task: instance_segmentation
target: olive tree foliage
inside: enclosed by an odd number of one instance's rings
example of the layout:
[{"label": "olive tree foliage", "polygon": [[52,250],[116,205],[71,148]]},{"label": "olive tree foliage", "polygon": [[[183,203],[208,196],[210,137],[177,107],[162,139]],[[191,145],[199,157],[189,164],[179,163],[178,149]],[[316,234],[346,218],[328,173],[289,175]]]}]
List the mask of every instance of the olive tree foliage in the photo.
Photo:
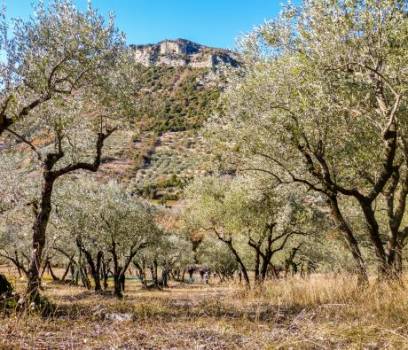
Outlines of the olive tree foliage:
[{"label": "olive tree foliage", "polygon": [[78,248],[84,255],[92,273],[96,291],[101,290],[99,277],[101,273],[102,263],[111,261],[114,284],[115,296],[122,297],[123,291],[123,281],[130,264],[138,253],[150,246],[154,246],[161,237],[162,233],[155,223],[153,211],[151,207],[128,194],[118,183],[112,182],[102,185],[95,182],[88,181],[84,178],[70,183],[58,190],[58,216],[65,224],[68,229],[72,239],[76,244]]},{"label": "olive tree foliage", "polygon": [[35,215],[32,205],[32,201],[36,196],[36,188],[32,186],[33,177],[26,175],[34,170],[31,166],[25,168],[26,158],[24,154],[10,150],[3,150],[0,154],[0,176],[2,180],[0,183],[0,191],[1,195],[0,202],[0,256],[14,264],[20,275],[23,271],[27,276],[31,252],[32,223]]},{"label": "olive tree foliage", "polygon": [[20,276],[24,273],[24,275],[28,275],[28,267],[30,260],[30,254],[31,248],[30,239],[31,229],[30,224],[32,220],[32,217],[27,218],[21,211],[15,210],[9,211],[2,218],[0,226],[0,257],[4,260],[10,263],[11,262],[17,269]]},{"label": "olive tree foliage", "polygon": [[[188,265],[193,263],[194,259],[191,242],[184,238],[182,234],[162,231],[162,234],[150,245],[145,249],[141,251],[134,257],[133,262],[145,287],[169,287],[168,282],[171,278],[180,279],[182,273]],[[147,280],[147,273],[146,269],[149,269],[152,280],[152,285],[148,285]],[[158,275],[161,270],[161,276]]]},{"label": "olive tree foliage", "polygon": [[[236,155],[235,160],[242,169],[269,174],[271,181],[277,181],[284,185],[295,185],[322,196],[327,203],[333,222],[346,241],[362,280],[366,278],[366,263],[359,240],[368,241],[376,257],[381,275],[401,271],[402,248],[407,242],[408,230],[404,216],[408,189],[407,107],[408,51],[408,35],[407,2],[400,0],[328,0],[320,1],[308,0],[298,6],[288,5],[279,18],[263,24],[242,39],[242,51],[247,63],[240,75],[233,78],[231,87],[226,95],[226,117],[214,124],[212,129],[220,141]],[[361,225],[354,225],[352,216],[358,216]],[[353,209],[352,215],[346,210],[350,205]]]},{"label": "olive tree foliage", "polygon": [[210,177],[197,179],[186,190],[187,207],[185,213],[185,219],[188,225],[210,232],[227,246],[240,268],[246,285],[250,288],[249,266],[252,264],[256,283],[262,283],[265,279],[272,266],[272,259],[290,245],[291,241],[296,237],[312,234],[303,223],[306,213],[303,209],[301,201],[292,194],[261,186],[255,178],[238,176],[234,178],[222,177]]},{"label": "olive tree foliage", "polygon": [[239,267],[235,257],[229,249],[225,249],[225,245],[223,242],[212,236],[207,235],[199,246],[197,250],[197,257],[200,262],[201,263],[208,267],[210,271],[214,273],[219,277],[222,282],[229,279],[232,279],[237,271],[239,271]]},{"label": "olive tree foliage", "polygon": [[79,12],[69,0],[54,0],[46,7],[42,1],[37,3],[34,15],[28,20],[15,19],[11,24],[6,15],[6,9],[2,10],[0,20],[0,48],[2,55],[0,74],[1,87],[0,112],[0,134],[17,122],[37,113],[38,107],[53,104],[65,96],[70,96],[80,89],[85,89],[91,87],[95,91],[96,84],[101,78],[101,73],[110,68],[123,42],[123,37],[115,28],[112,16],[107,24],[90,5],[84,13]]}]

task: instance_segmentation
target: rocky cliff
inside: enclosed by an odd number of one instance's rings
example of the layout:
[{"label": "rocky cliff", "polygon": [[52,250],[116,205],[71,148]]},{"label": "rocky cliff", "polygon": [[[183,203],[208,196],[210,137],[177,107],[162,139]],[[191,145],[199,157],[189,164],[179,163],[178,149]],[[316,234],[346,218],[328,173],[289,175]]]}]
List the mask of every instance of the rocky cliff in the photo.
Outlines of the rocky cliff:
[{"label": "rocky cliff", "polygon": [[174,40],[164,40],[156,44],[138,45],[130,45],[134,52],[134,56],[136,61],[146,66],[152,66],[165,65],[175,67],[208,68],[215,70],[224,66],[231,66],[235,67],[239,65],[239,59],[237,54],[230,50],[214,48],[199,44],[183,39],[178,39]]}]

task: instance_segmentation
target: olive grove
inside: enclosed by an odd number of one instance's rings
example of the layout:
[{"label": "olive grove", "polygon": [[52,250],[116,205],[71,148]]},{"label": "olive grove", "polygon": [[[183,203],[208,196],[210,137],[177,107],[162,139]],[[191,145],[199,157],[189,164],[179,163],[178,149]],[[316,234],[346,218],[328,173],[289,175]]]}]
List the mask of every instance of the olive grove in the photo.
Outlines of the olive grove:
[{"label": "olive grove", "polygon": [[[55,283],[80,285],[101,295],[111,294],[120,299],[125,296],[126,278],[140,281],[142,288],[158,290],[172,287],[170,280],[181,284],[194,282],[193,273],[200,273],[202,285],[239,281],[247,289],[278,285],[278,279],[294,275],[306,277],[313,272],[352,272],[360,286],[368,287],[369,278],[373,275],[393,286],[393,280],[400,282],[407,256],[408,228],[406,201],[408,196],[408,29],[407,2],[403,0],[305,0],[299,5],[288,4],[278,17],[257,27],[239,40],[239,64],[222,72],[221,99],[201,131],[186,130],[185,145],[175,143],[178,136],[144,128],[138,99],[164,87],[156,80],[161,68],[142,78],[156,81],[150,91],[139,80],[143,67],[135,63],[135,53],[126,46],[123,34],[116,28],[113,17],[105,19],[89,4],[85,11],[78,10],[70,0],[53,0],[45,6],[40,0],[33,16],[26,20],[9,21],[4,10],[0,17],[0,219],[0,260],[14,266],[26,287],[20,303],[21,309],[48,304],[41,291],[47,271]],[[199,170],[187,172],[180,158],[185,154],[192,154],[191,164],[201,162]],[[177,159],[177,167],[171,170],[168,149],[189,150]],[[157,176],[163,188],[149,182],[154,162],[164,173]],[[121,150],[115,149],[113,138],[120,132],[127,135],[127,140],[120,140]],[[181,77],[167,78],[175,87]],[[151,190],[158,196],[142,196]],[[195,79],[191,84],[204,84]]]},{"label": "olive grove", "polygon": [[147,247],[156,246],[157,242],[161,240],[162,232],[155,223],[153,209],[146,204],[132,197],[116,183],[112,182],[107,184],[101,189],[99,185],[84,179],[74,184],[67,184],[58,192],[57,203],[57,209],[60,225],[68,230],[68,238],[74,241],[80,253],[82,253],[89,267],[96,291],[102,291],[100,275],[105,277],[106,273],[102,273],[103,265],[112,269],[115,296],[121,298],[124,287],[124,277],[129,267],[137,255]]},{"label": "olive grove", "polygon": [[[273,258],[291,245],[298,243],[314,234],[306,220],[313,214],[308,211],[294,194],[263,187],[254,178],[237,177],[233,179],[220,177],[207,177],[202,179],[198,179],[189,186],[186,192],[187,206],[185,212],[185,222],[191,227],[197,227],[213,234],[219,240],[224,243],[236,260],[244,279],[246,286],[250,288],[250,280],[249,271],[254,271],[255,283],[260,284],[266,279],[268,272],[274,274]],[[253,266],[249,266],[253,260]],[[317,219],[315,225],[319,224]]]}]

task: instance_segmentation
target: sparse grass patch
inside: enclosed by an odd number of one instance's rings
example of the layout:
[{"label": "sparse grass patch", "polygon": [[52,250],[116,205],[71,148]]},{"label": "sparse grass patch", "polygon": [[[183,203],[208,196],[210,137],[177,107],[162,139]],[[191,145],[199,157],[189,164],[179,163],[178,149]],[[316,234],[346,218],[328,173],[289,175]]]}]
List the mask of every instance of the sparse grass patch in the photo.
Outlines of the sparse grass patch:
[{"label": "sparse grass patch", "polygon": [[268,281],[262,289],[247,291],[235,283],[228,285],[172,284],[170,288],[162,291],[142,290],[139,282],[133,280],[128,282],[125,298],[121,302],[109,295],[98,295],[79,287],[45,283],[45,294],[58,306],[52,317],[44,318],[35,315],[3,317],[0,321],[0,346],[14,346],[22,348],[43,348],[45,343],[50,348],[63,348],[86,349],[113,347],[143,348],[208,349],[327,349],[403,349],[408,347],[408,290],[400,285],[389,285],[372,281],[369,287],[359,289],[351,276],[314,275],[307,279],[291,278],[284,280]]}]

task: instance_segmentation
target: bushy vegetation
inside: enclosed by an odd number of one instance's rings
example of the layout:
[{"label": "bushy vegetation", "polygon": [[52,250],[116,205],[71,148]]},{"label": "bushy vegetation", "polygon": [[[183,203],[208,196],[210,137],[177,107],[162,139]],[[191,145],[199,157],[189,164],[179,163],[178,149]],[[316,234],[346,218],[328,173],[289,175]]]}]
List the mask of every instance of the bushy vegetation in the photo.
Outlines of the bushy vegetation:
[{"label": "bushy vegetation", "polygon": [[201,68],[158,66],[145,67],[141,65],[137,68],[141,71],[138,76],[138,91],[134,96],[138,103],[138,107],[136,113],[136,122],[143,130],[154,131],[160,134],[169,131],[174,132],[200,128],[208,118],[216,110],[220,93],[219,80],[208,81],[209,68]]}]

